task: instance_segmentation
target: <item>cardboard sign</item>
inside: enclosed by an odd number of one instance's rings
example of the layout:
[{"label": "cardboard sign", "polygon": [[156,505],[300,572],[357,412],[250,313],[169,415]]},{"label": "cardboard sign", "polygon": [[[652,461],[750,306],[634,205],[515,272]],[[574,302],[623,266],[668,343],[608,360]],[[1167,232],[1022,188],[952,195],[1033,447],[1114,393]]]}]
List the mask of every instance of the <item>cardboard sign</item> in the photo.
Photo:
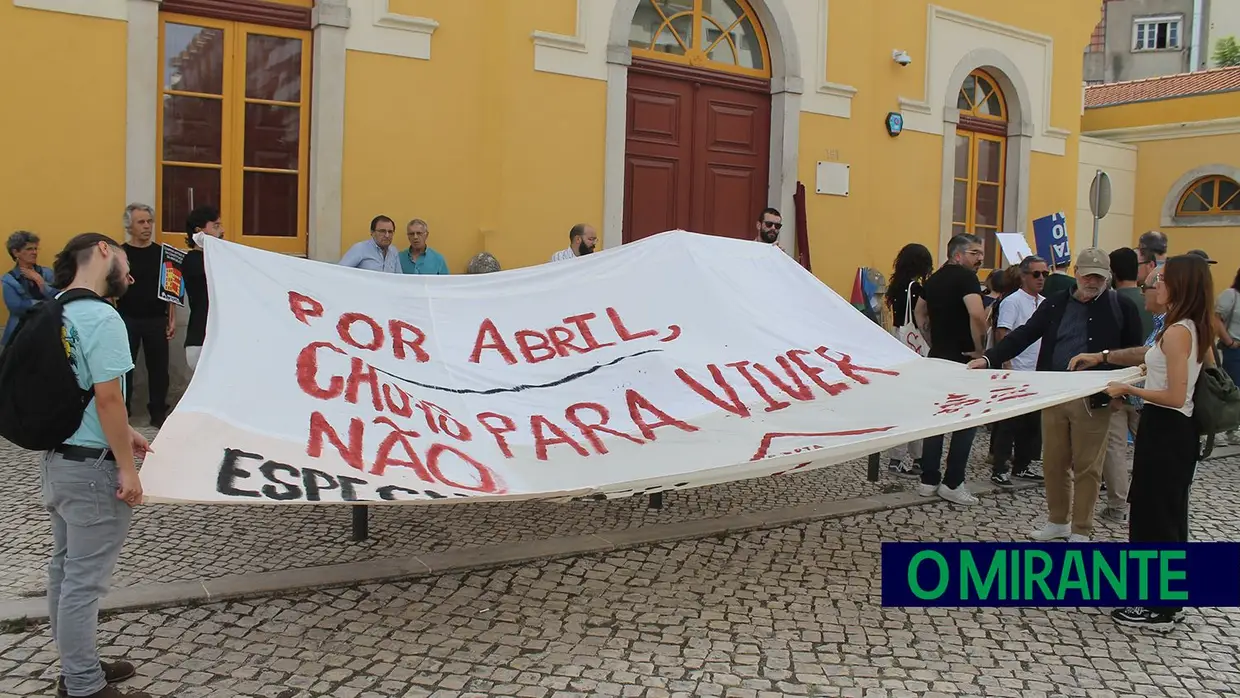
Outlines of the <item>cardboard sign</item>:
[{"label": "cardboard sign", "polygon": [[566,262],[480,275],[428,276],[384,274],[299,259],[203,237],[211,303],[206,344],[188,390],[161,430],[141,474],[151,501],[259,504],[356,503],[437,504],[497,500],[632,496],[830,466],[909,441],[1002,419],[1090,395],[1118,377],[1138,377],[1140,371],[1064,373],[967,370],[962,364],[921,358],[778,249],[770,245],[675,231]]},{"label": "cardboard sign", "polygon": [[176,247],[166,244],[161,244],[161,251],[159,285],[157,289],[157,295],[161,300],[184,307],[186,301],[186,294],[183,275],[182,265],[185,253]]},{"label": "cardboard sign", "polygon": [[1004,255],[1010,265],[1018,265],[1027,257],[1033,254],[1023,234],[1015,233],[997,233],[996,235]]}]

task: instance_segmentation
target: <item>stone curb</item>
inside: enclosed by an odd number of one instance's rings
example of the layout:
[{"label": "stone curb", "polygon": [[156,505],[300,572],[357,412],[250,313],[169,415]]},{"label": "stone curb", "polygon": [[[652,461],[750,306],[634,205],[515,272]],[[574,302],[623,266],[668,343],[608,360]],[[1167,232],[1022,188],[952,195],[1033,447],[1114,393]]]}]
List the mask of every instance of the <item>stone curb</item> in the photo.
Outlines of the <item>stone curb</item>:
[{"label": "stone curb", "polygon": [[[231,601],[328,588],[397,581],[435,575],[489,569],[546,560],[617,551],[666,542],[672,542],[785,527],[790,525],[944,502],[938,497],[921,497],[913,490],[726,516],[558,538],[444,551],[397,558],[383,558],[358,562],[234,575],[194,581],[128,586],[113,589],[100,603],[100,612],[111,613]],[[0,602],[0,625],[29,621],[42,622],[48,618],[46,596]],[[969,489],[976,495],[1017,492],[1040,487],[1038,482],[1018,482],[1011,488],[1000,488],[988,482],[974,482]]]}]

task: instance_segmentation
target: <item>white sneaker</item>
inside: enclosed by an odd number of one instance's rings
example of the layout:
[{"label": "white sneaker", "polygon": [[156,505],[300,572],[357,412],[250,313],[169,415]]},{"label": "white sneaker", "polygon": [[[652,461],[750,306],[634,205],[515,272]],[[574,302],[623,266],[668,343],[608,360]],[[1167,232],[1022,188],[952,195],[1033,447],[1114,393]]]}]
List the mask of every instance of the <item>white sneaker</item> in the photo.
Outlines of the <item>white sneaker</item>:
[{"label": "white sneaker", "polygon": [[1059,539],[1068,539],[1072,534],[1070,524],[1058,524],[1048,523],[1040,529],[1036,529],[1030,533],[1030,537],[1039,541],[1047,541]]},{"label": "white sneaker", "polygon": [[941,484],[937,490],[937,494],[946,501],[962,505],[971,505],[976,504],[980,501],[967,490],[962,482],[957,488],[953,489]]},{"label": "white sneaker", "polygon": [[1090,542],[1090,537],[1084,535],[1078,534],[1073,533],[1067,537],[1067,542],[1072,543],[1081,543]]},{"label": "white sneaker", "polygon": [[938,487],[937,485],[930,485],[922,483],[919,483],[917,489],[918,495],[922,497],[932,497],[936,495]]}]

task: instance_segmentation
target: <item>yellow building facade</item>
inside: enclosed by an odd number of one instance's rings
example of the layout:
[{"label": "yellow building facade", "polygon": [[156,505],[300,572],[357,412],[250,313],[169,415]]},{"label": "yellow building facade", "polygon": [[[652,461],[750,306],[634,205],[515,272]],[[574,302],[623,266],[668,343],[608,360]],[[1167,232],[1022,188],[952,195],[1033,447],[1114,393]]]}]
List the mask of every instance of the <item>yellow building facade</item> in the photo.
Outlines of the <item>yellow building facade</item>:
[{"label": "yellow building facade", "polygon": [[1087,107],[1082,124],[1082,170],[1084,215],[1088,217],[1088,176],[1093,176],[1095,163],[1113,178],[1114,215],[1104,217],[1100,243],[1103,247],[1134,246],[1140,234],[1153,229],[1166,233],[1171,255],[1201,248],[1219,263],[1213,267],[1216,291],[1231,287],[1240,266],[1240,67],[1091,87],[1087,93]]},{"label": "yellow building facade", "polygon": [[672,227],[751,239],[760,210],[770,204],[784,213],[781,246],[808,257],[817,276],[847,297],[858,266],[888,270],[895,253],[907,242],[921,242],[941,255],[952,232],[1031,232],[1031,219],[1063,210],[1076,237],[1082,103],[1081,53],[1099,16],[1097,4],[1068,0],[1022,3],[961,0],[536,0],[0,0],[0,84],[15,102],[0,113],[0,230],[28,229],[42,235],[44,263],[69,236],[89,229],[121,236],[121,211],[130,200],[154,204],[164,241],[183,245],[185,216],[193,205],[218,204],[230,240],[331,263],[365,235],[375,214],[430,222],[430,245],[444,254],[454,274],[479,251],[491,252],[508,268],[542,263],[566,245],[568,228],[581,221],[595,225],[605,249]]}]

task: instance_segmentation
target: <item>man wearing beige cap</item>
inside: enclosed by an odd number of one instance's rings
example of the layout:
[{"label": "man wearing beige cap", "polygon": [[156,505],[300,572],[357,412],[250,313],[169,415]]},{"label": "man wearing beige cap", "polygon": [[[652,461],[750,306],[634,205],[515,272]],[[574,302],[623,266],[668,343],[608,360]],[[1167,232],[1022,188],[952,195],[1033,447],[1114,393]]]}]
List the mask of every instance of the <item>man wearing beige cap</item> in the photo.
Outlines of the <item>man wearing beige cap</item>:
[{"label": "man wearing beige cap", "polygon": [[[1075,263],[1076,288],[1048,296],[1025,324],[1006,335],[1002,341],[968,366],[977,369],[998,368],[1041,339],[1036,371],[1068,371],[1071,359],[1081,353],[1102,353],[1103,364],[1095,368],[1105,370],[1119,368],[1105,363],[1110,352],[1143,344],[1141,316],[1134,302],[1109,288],[1111,275],[1109,254],[1095,247],[1082,250]],[[1103,393],[1046,409],[1042,412],[1043,464],[1048,512],[1048,523],[1030,534],[1036,540],[1067,539],[1076,543],[1091,539],[1110,422],[1111,399]]]}]

